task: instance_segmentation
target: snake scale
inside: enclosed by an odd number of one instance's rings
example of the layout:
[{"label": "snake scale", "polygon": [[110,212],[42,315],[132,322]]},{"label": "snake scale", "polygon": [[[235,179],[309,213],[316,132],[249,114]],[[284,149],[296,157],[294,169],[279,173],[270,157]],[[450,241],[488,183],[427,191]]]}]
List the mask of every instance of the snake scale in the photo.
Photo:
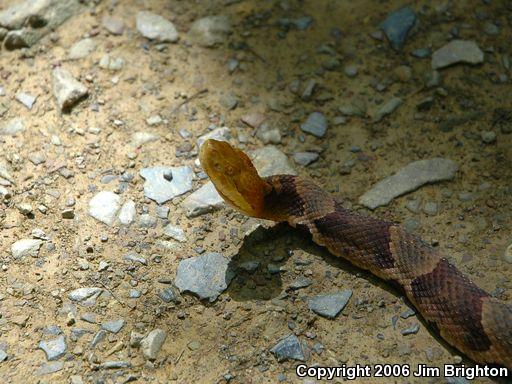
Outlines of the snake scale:
[{"label": "snake scale", "polygon": [[409,233],[397,224],[372,217],[364,216],[344,208],[339,201],[306,178],[288,175],[280,175],[261,178],[246,154],[227,143],[210,139],[203,144],[200,151],[200,163],[219,193],[227,203],[248,216],[280,222],[287,222],[293,227],[307,229],[311,234],[314,242],[327,248],[333,255],[343,257],[362,269],[368,270],[383,280],[397,284],[423,317],[438,333],[447,342],[478,363],[502,365],[512,370],[512,307],[496,299],[477,286],[445,258],[440,252],[415,235]]}]

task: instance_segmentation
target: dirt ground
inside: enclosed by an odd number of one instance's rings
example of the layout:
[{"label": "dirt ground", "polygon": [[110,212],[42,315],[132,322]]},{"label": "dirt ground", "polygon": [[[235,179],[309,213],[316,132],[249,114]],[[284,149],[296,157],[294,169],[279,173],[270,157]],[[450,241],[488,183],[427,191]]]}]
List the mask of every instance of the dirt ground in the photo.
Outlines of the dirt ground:
[{"label": "dirt ground", "polygon": [[[310,348],[320,342],[323,353],[312,352],[306,364],[328,366],[387,363],[442,365],[462,360],[416,316],[405,319],[398,316],[408,308],[401,294],[369,275],[332,256],[286,226],[268,226],[244,239],[245,218],[228,208],[188,219],[180,204],[187,194],[169,201],[169,221],[185,230],[188,240],[170,251],[157,246],[164,227],[160,218],[156,228],[107,226],[88,216],[88,202],[100,190],[116,191],[120,183],[102,184],[102,177],[130,172],[136,175],[122,195],[135,200],[137,212],[154,214],[157,204],[144,197],[139,169],[150,166],[190,166],[198,173],[196,141],[212,125],[229,127],[233,135],[232,143],[248,151],[265,145],[240,118],[249,113],[260,112],[283,133],[278,148],[290,156],[303,150],[321,153],[318,161],[306,167],[296,164],[297,173],[308,176],[359,211],[403,223],[413,219],[417,234],[436,245],[465,273],[482,288],[511,303],[512,267],[502,256],[512,240],[512,134],[506,134],[512,120],[510,71],[503,66],[504,56],[512,54],[512,10],[507,1],[303,1],[163,1],[126,0],[93,2],[29,49],[10,51],[3,49],[0,55],[2,122],[21,115],[28,129],[19,135],[0,137],[0,162],[7,165],[15,181],[0,208],[0,346],[8,355],[0,365],[3,383],[67,383],[71,382],[102,383],[144,382],[153,383],[310,383],[295,376],[296,361],[279,362],[269,351],[281,338],[295,332]],[[197,255],[198,249],[225,254],[234,263],[257,259],[262,264],[254,274],[240,274],[213,304],[183,293],[181,303],[164,303],[157,294],[175,277],[178,261]],[[372,212],[358,205],[358,198],[374,184],[412,161],[433,157],[449,158],[460,166],[454,180],[425,186]],[[456,32],[460,38],[475,41],[486,54],[482,65],[457,65],[440,70],[442,81],[437,87],[426,87],[431,69],[430,58],[421,59],[410,55],[415,48],[428,47],[437,50]],[[389,13],[410,4],[419,18],[402,51],[397,53],[374,33]],[[218,13],[231,16],[233,33],[213,49],[201,47],[186,40],[193,20]],[[56,105],[51,82],[52,68],[60,65],[89,87],[89,96],[64,115]],[[144,9],[173,21],[181,38],[177,43],[159,44],[142,37],[135,27],[135,15]],[[353,295],[344,311],[333,321],[309,312],[305,298],[338,289],[352,289]],[[39,370],[48,360],[37,344],[46,337],[44,329],[51,325],[60,327],[67,343],[62,370],[41,376]],[[348,116],[343,124],[336,124],[342,106],[363,100],[370,115],[394,95],[404,99],[401,107],[377,123],[367,116]],[[129,344],[131,331],[146,333],[155,328],[164,329],[167,338],[156,360],[150,361]],[[13,259],[10,246],[19,239],[29,238],[36,227],[48,235],[36,258]],[[106,291],[92,308],[71,307],[66,295],[75,288],[101,285]],[[311,111],[323,112],[330,124],[323,139],[302,133],[300,125]],[[124,327],[94,347],[89,346],[102,321],[124,318]],[[96,49],[82,60],[68,60],[68,48],[87,35],[95,39]],[[305,30],[276,27],[277,18],[311,16],[314,22]],[[289,85],[297,78],[302,86],[312,78],[318,82],[312,97],[306,101],[289,90]],[[327,56],[316,51],[323,44],[330,44],[341,66],[329,71],[321,67]],[[113,73],[98,66],[104,53],[126,60],[122,69]],[[112,35],[101,24],[105,14],[125,22],[123,35]],[[160,138],[134,149],[130,142],[135,131],[151,132]],[[362,379],[357,382],[448,382],[441,378],[398,378],[390,379]],[[130,250],[145,256],[148,265],[127,266],[122,257]],[[14,99],[18,91],[38,96],[31,111]],[[301,275],[315,283],[294,292],[286,288]],[[129,361],[129,368],[105,369],[100,365],[106,361]],[[239,101],[230,111],[219,100],[232,93]],[[96,313],[97,325],[80,320],[83,312]],[[35,152],[44,152],[45,162],[37,165],[28,158]],[[285,271],[274,275],[267,272],[268,263],[278,263]],[[404,336],[400,331],[419,322],[418,333]],[[164,122],[150,127],[146,120],[157,113]],[[434,202],[438,212],[428,215],[421,206]],[[485,33],[488,21],[500,27],[497,34]],[[497,138],[484,143],[481,132],[493,131]],[[412,199],[420,203],[419,213],[405,208]],[[418,110],[418,103],[433,95],[427,110]],[[72,220],[61,217],[67,207],[75,211]],[[347,75],[346,66],[357,65],[357,75]],[[129,299],[128,292],[135,287],[142,297]],[[19,209],[24,203],[34,207],[30,215]],[[73,328],[81,328],[84,336],[72,338]],[[207,181],[196,176],[194,191]],[[67,179],[58,171],[64,167],[73,173]],[[182,128],[193,134],[189,139],[179,134]],[[231,72],[228,67],[233,58],[239,65]],[[0,10],[17,2],[2,1]],[[109,265],[99,272],[100,261]],[[202,89],[208,90],[188,101]]]}]

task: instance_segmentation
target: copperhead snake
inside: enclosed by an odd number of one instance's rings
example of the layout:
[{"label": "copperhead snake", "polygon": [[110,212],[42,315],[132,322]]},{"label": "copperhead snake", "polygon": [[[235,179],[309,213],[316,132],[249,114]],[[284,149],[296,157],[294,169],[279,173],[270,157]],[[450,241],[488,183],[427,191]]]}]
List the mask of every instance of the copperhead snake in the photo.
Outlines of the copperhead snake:
[{"label": "copperhead snake", "polygon": [[417,236],[406,231],[398,224],[359,214],[344,208],[339,201],[306,178],[288,175],[280,175],[261,178],[247,155],[226,142],[209,139],[203,144],[199,154],[201,165],[226,203],[248,216],[279,222],[286,222],[293,227],[299,227],[309,231],[314,242],[327,248],[333,255],[345,258],[358,267],[370,271],[383,280],[394,283],[399,286],[424,319],[432,326],[443,339],[476,362],[484,364],[497,364],[512,369],[512,306],[498,300],[477,286],[445,258],[439,250],[431,246]]}]

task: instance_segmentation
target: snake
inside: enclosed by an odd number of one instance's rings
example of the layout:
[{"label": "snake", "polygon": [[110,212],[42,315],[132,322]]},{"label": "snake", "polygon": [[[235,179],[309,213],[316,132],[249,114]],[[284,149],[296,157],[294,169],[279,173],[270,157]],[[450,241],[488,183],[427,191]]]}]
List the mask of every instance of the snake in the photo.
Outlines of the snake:
[{"label": "snake", "polygon": [[435,332],[451,345],[478,364],[499,365],[512,370],[512,306],[495,298],[475,284],[444,256],[438,247],[434,247],[396,223],[369,216],[344,208],[342,200],[335,197],[318,186],[310,178],[292,175],[279,175],[260,177],[249,157],[241,150],[233,147],[228,142],[209,139],[199,149],[199,162],[217,191],[227,204],[243,214],[255,218],[287,223],[292,227],[308,231],[314,243],[326,248],[335,256],[344,258],[360,268],[369,271],[381,279],[398,287]]}]

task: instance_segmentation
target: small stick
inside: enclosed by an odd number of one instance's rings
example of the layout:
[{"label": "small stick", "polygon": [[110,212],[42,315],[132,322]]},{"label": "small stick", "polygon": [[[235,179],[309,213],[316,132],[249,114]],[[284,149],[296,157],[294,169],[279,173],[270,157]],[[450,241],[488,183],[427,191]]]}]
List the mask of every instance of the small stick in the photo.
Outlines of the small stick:
[{"label": "small stick", "polygon": [[113,292],[113,291],[104,284],[101,280],[97,280],[103,287],[105,289],[111,294],[114,299],[124,307],[127,305],[119,299]]},{"label": "small stick", "polygon": [[186,99],[178,104],[174,109],[172,112],[174,113],[177,111],[184,105],[195,99],[201,95],[209,91],[207,90],[209,89],[205,88],[198,91],[191,96]]},{"label": "small stick", "polygon": [[180,354],[176,360],[175,364],[176,366],[179,362],[185,351],[185,349],[183,349]]}]

